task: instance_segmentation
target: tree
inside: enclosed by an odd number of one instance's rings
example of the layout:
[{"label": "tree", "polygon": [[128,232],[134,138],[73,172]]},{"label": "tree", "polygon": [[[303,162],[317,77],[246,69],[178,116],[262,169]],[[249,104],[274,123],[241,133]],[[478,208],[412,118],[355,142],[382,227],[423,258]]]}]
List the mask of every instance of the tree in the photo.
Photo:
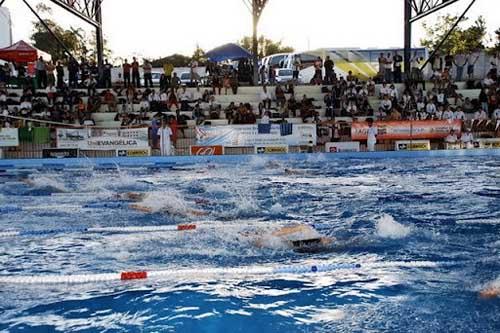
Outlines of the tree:
[{"label": "tree", "polygon": [[180,54],[174,54],[169,56],[152,60],[151,61],[152,66],[155,67],[163,67],[164,64],[170,63],[175,67],[187,67],[191,61],[191,58]]},{"label": "tree", "polygon": [[[262,34],[258,39],[259,45],[258,56],[261,58],[271,55],[279,53],[289,53],[294,51],[293,47],[283,45],[283,41],[273,41],[264,37]],[[248,50],[252,50],[252,37],[246,36],[238,42],[239,45]]]},{"label": "tree", "polygon": [[[468,18],[464,17],[455,29],[441,47],[441,53],[448,54],[460,54],[469,53],[479,49],[484,49],[485,47],[484,43],[487,32],[485,19],[481,16],[475,20],[474,24],[467,28],[462,28],[463,23],[467,22]],[[458,17],[449,14],[444,16],[440,16],[434,25],[429,25],[423,22],[423,27],[426,33],[426,37],[421,40],[421,45],[432,50],[436,49],[443,38],[458,19]]]},{"label": "tree", "polygon": [[198,65],[203,66],[206,64],[207,59],[204,50],[200,48],[200,47],[197,43],[196,48],[191,59],[198,62]]},{"label": "tree", "polygon": [[500,52],[500,28],[498,28],[495,32],[495,36],[494,41],[495,43],[493,47],[489,49],[489,51],[491,54],[495,54]]},{"label": "tree", "polygon": [[[70,27],[69,29],[65,29],[56,23],[51,17],[53,9],[41,3],[35,7],[40,16],[45,16],[44,21],[52,31],[66,47],[76,58],[85,57],[92,60],[96,60],[96,45],[95,36],[88,37],[87,33],[83,29]],[[50,54],[55,60],[65,59],[68,57],[63,47],[61,47],[54,37],[50,33],[41,22],[37,21],[33,23],[33,31],[31,37],[34,47],[35,47]],[[104,42],[104,57],[111,57],[111,50],[106,45],[106,39]]]}]

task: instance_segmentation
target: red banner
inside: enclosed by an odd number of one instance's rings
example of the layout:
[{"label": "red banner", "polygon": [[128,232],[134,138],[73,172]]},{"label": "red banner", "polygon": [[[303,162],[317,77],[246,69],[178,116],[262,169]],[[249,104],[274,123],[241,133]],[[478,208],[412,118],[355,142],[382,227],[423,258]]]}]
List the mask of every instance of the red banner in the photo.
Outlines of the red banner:
[{"label": "red banner", "polygon": [[[378,131],[377,140],[400,140],[423,139],[444,139],[450,132],[452,128],[454,130],[456,135],[460,137],[462,125],[462,121],[458,120],[425,120],[421,121],[377,121],[372,125],[377,128]],[[358,141],[367,140],[368,124],[365,122],[352,122],[351,135],[353,141]]]},{"label": "red banner", "polygon": [[224,150],[223,146],[191,146],[190,151],[191,151],[191,155],[196,156],[203,156],[218,155],[222,155],[224,154]]}]

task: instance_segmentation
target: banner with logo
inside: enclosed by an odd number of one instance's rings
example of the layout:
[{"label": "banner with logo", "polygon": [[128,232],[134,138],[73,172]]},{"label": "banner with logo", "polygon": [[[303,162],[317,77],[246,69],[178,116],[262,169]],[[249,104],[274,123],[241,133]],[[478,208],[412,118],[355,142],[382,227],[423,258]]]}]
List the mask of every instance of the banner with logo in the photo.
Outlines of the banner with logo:
[{"label": "banner with logo", "polygon": [[395,150],[398,151],[406,150],[413,151],[422,151],[431,150],[430,140],[413,140],[411,141],[396,141],[395,144]]},{"label": "banner with logo", "polygon": [[193,156],[205,156],[220,155],[224,155],[224,147],[219,145],[217,146],[191,146],[190,149],[190,154]]},{"label": "banner with logo", "polygon": [[[426,120],[422,121],[380,121],[374,122],[373,126],[377,128],[378,132],[377,140],[399,140],[422,139],[444,139],[450,132],[453,129],[456,135],[460,137],[462,125],[462,121],[458,120]],[[367,140],[368,123],[364,122],[352,122],[351,135],[353,141]]]},{"label": "banner with logo", "polygon": [[500,139],[478,139],[476,140],[477,144],[475,146],[482,149],[500,149]]},{"label": "banner with logo", "polygon": [[330,142],[325,144],[325,152],[330,153],[351,152],[360,152],[360,143],[358,142]]},{"label": "banner with logo", "polygon": [[75,158],[79,157],[79,151],[78,149],[70,148],[62,148],[60,149],[43,149],[43,150],[42,154],[43,158],[54,158],[58,159],[67,158]]},{"label": "banner with logo", "polygon": [[124,129],[81,129],[59,128],[57,130],[57,148],[77,148],[81,150],[113,150],[143,148],[149,148],[148,132],[148,128]]},{"label": "banner with logo", "polygon": [[266,146],[279,145],[296,146],[317,145],[316,124],[274,124],[272,125],[242,125],[220,126],[202,126],[196,128],[197,142],[197,146],[214,146],[237,147]]},{"label": "banner with logo", "polygon": [[289,152],[289,146],[285,145],[275,145],[273,146],[255,146],[255,154],[285,154]]},{"label": "banner with logo", "polygon": [[12,147],[19,146],[19,133],[17,128],[0,128],[0,147]]},{"label": "banner with logo", "polygon": [[120,149],[116,150],[116,156],[119,157],[146,157],[151,156],[151,149],[149,148],[144,148],[142,149]]}]

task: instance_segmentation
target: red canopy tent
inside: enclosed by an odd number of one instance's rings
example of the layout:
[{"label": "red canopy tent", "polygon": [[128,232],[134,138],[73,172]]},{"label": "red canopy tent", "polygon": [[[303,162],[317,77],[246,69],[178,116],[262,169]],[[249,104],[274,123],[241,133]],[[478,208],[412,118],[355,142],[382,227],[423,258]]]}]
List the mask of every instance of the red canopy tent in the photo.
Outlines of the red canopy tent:
[{"label": "red canopy tent", "polygon": [[22,40],[8,47],[0,49],[0,60],[3,60],[11,62],[22,63],[33,62],[37,60],[39,56],[43,57],[45,61],[51,60],[51,56],[44,52],[39,50],[27,43]]}]

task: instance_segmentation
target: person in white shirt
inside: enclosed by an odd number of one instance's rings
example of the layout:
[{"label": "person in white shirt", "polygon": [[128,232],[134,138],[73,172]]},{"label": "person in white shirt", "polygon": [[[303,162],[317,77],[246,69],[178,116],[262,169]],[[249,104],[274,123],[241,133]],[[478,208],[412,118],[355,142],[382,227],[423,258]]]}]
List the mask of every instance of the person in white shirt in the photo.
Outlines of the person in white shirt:
[{"label": "person in white shirt", "polygon": [[452,120],[454,118],[454,114],[453,113],[450,109],[449,107],[443,112],[442,117],[442,119],[445,120]]},{"label": "person in white shirt", "polygon": [[393,99],[397,99],[399,98],[399,94],[397,90],[394,85],[391,85],[389,89],[389,94],[391,98],[391,99],[395,100]]},{"label": "person in white shirt", "polygon": [[440,90],[436,97],[437,97],[437,101],[438,105],[444,105],[445,103],[445,95],[443,91],[441,90]]},{"label": "person in white shirt", "polygon": [[474,115],[474,120],[486,120],[488,119],[488,115],[485,111],[481,109],[481,110],[476,111]]},{"label": "person in white shirt", "polygon": [[375,150],[375,146],[377,142],[378,130],[377,128],[373,126],[373,119],[369,118],[370,119],[367,119],[368,124],[367,143],[367,148],[369,152],[374,152]]},{"label": "person in white shirt", "polygon": [[192,97],[192,101],[197,102],[201,102],[203,98],[203,94],[201,93],[200,86],[197,86],[196,89],[197,90],[193,92]]},{"label": "person in white shirt", "polygon": [[381,89],[380,87],[379,98],[382,99],[387,95],[390,95],[390,91],[389,86],[388,88],[385,82],[382,85]]},{"label": "person in white shirt", "polygon": [[444,107],[440,106],[439,107],[435,114],[434,115],[434,119],[441,120],[443,119],[443,108]]},{"label": "person in white shirt", "polygon": [[270,122],[270,114],[267,110],[262,117],[260,123],[261,124],[269,124]]},{"label": "person in white shirt", "polygon": [[456,108],[458,109],[454,112],[453,119],[458,120],[460,120],[465,121],[466,119],[465,113],[463,112],[462,108]]},{"label": "person in white shirt", "polygon": [[445,139],[445,142],[448,143],[456,143],[458,140],[457,135],[456,135],[454,130],[452,128],[449,134]]},{"label": "person in white shirt", "polygon": [[169,125],[165,119],[164,121],[163,119],[161,128],[158,129],[158,135],[160,143],[160,148],[161,156],[167,156],[171,155],[171,137],[173,133]]},{"label": "person in white shirt", "polygon": [[264,107],[264,108],[269,109],[271,108],[271,104],[272,98],[271,94],[267,89],[266,85],[263,85],[262,90],[260,93],[260,100]]},{"label": "person in white shirt", "polygon": [[493,120],[498,120],[496,121],[500,120],[500,107],[498,108],[493,112],[492,117]]},{"label": "person in white shirt", "polygon": [[426,113],[432,116],[437,112],[437,109],[435,105],[431,100],[427,105],[426,108]]},{"label": "person in white shirt", "polygon": [[466,132],[462,134],[461,139],[462,144],[462,148],[470,149],[473,148],[473,142],[474,138],[470,128],[467,128]]},{"label": "person in white shirt", "polygon": [[24,100],[20,105],[20,109],[22,109],[31,110],[32,108],[32,103],[30,101]]}]

